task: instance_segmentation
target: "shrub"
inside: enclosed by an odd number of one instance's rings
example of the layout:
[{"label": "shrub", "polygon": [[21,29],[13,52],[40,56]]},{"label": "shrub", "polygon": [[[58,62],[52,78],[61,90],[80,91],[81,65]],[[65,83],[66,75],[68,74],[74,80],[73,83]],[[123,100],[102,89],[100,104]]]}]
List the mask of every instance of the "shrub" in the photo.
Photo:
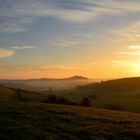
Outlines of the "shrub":
[{"label": "shrub", "polygon": [[95,94],[93,94],[88,97],[92,99],[97,99],[97,95]]},{"label": "shrub", "polygon": [[77,105],[79,104],[73,101],[71,101],[63,97],[59,97],[58,100],[59,105],[60,104],[71,105]]},{"label": "shrub", "polygon": [[50,86],[47,91],[48,94],[52,95],[53,94],[53,90]]},{"label": "shrub", "polygon": [[25,101],[27,100],[23,97],[22,92],[22,90],[20,89],[18,89],[16,90],[17,98],[19,101]]},{"label": "shrub", "polygon": [[57,101],[57,97],[55,95],[51,95],[48,97],[48,101],[52,102],[56,102]]},{"label": "shrub", "polygon": [[59,104],[72,105],[77,105],[79,104],[73,101],[71,101],[63,97],[58,97],[54,95],[50,95],[50,96],[42,102],[47,103],[52,103]]},{"label": "shrub", "polygon": [[57,103],[57,97],[54,95],[50,95],[47,99],[43,100],[44,103]]},{"label": "shrub", "polygon": [[88,97],[84,97],[80,104],[82,106],[91,107],[92,106],[91,103],[90,99]]}]

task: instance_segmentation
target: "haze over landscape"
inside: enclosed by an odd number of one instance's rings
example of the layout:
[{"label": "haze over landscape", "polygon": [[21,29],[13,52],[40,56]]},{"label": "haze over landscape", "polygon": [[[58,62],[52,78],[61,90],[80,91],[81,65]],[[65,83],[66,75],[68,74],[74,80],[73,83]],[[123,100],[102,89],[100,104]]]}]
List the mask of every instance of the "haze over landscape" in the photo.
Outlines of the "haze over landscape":
[{"label": "haze over landscape", "polygon": [[0,0],[0,140],[140,140],[140,0]]},{"label": "haze over landscape", "polygon": [[140,70],[140,42],[139,44],[140,36],[140,4],[139,0],[129,0],[125,1],[115,0],[77,0],[54,0],[50,1],[40,0],[41,1],[33,0],[25,0],[21,1],[13,0],[7,0],[5,1],[0,1],[0,79],[18,79],[41,78],[61,78],[70,77],[74,75],[82,75],[92,79],[97,78],[103,79],[108,78],[114,78],[138,76],[140,75],[139,68]]}]

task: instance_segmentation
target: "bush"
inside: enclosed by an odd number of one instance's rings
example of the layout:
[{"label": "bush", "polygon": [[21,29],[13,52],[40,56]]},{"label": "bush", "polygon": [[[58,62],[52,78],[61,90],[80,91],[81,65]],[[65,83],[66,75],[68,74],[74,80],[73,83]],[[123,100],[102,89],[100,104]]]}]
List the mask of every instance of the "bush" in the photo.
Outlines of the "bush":
[{"label": "bush", "polygon": [[54,95],[50,95],[47,100],[48,102],[53,103],[57,102],[57,97]]},{"label": "bush", "polygon": [[16,90],[17,98],[19,101],[25,101],[27,100],[23,97],[22,92],[24,92],[20,89],[18,89]]},{"label": "bush", "polygon": [[54,95],[50,95],[50,96],[42,102],[47,103],[52,103],[59,104],[72,105],[77,105],[79,104],[73,101],[71,101],[63,97],[58,97]]},{"label": "bush", "polygon": [[93,94],[88,97],[92,99],[97,99],[97,95],[95,94]]},{"label": "bush", "polygon": [[82,106],[91,107],[92,106],[91,103],[90,99],[88,97],[84,97],[80,104]]},{"label": "bush", "polygon": [[77,105],[79,104],[73,101],[71,101],[63,97],[59,97],[58,100],[59,105],[60,104],[71,105]]}]

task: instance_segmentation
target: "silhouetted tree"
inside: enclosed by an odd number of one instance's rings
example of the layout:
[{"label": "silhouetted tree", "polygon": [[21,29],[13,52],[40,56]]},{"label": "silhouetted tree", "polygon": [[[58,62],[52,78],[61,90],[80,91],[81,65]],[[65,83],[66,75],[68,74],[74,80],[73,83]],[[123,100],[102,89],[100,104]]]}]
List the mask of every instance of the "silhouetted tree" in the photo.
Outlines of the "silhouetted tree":
[{"label": "silhouetted tree", "polygon": [[20,101],[25,101],[27,100],[23,97],[22,92],[22,90],[21,89],[17,89],[16,91],[17,95],[17,99]]},{"label": "silhouetted tree", "polygon": [[92,99],[97,99],[97,95],[95,94],[93,94],[88,97]]},{"label": "silhouetted tree", "polygon": [[49,87],[47,92],[51,95],[53,94],[53,89],[50,87]]},{"label": "silhouetted tree", "polygon": [[52,103],[56,103],[57,101],[57,97],[54,95],[50,95],[47,100],[48,102]]},{"label": "silhouetted tree", "polygon": [[84,97],[80,104],[82,106],[91,107],[91,102],[89,98],[88,97]]},{"label": "silhouetted tree", "polygon": [[48,103],[57,103],[57,97],[55,95],[51,95],[49,96],[44,100],[41,102]]},{"label": "silhouetted tree", "polygon": [[60,104],[71,105],[77,105],[79,104],[75,102],[67,99],[68,98],[63,97],[59,97],[58,100],[59,105]]},{"label": "silhouetted tree", "polygon": [[58,104],[71,105],[79,105],[79,104],[73,101],[71,101],[63,97],[58,97],[54,95],[49,95],[51,96],[47,96],[49,97],[41,102],[48,103],[53,103]]}]

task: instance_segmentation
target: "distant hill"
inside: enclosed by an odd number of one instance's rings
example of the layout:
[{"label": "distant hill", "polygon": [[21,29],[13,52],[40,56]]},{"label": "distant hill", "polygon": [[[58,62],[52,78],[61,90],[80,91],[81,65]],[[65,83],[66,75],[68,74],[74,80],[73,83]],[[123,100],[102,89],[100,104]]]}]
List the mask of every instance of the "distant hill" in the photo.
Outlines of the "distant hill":
[{"label": "distant hill", "polygon": [[111,80],[106,81],[102,81],[98,83],[95,83],[83,86],[80,86],[79,89],[90,90],[98,92],[127,92],[140,90],[140,77],[134,77],[132,78],[126,78]]},{"label": "distant hill", "polygon": [[85,77],[81,76],[73,76],[73,77],[57,79],[47,78],[33,79],[21,80],[23,79],[19,80],[0,80],[0,84],[6,86],[16,88],[20,88],[28,90],[37,91],[43,92],[46,91],[51,88],[51,89],[55,90],[70,89],[76,87],[76,86],[85,85],[93,82],[93,80],[91,80]]},{"label": "distant hill", "polygon": [[73,77],[63,78],[46,78],[32,79],[26,79],[29,80],[36,81],[41,80],[45,80],[43,81],[47,80],[51,80],[49,81],[53,80],[51,81],[56,80],[88,80],[88,78],[87,77],[79,76],[71,76]]},{"label": "distant hill", "polygon": [[44,78],[30,79],[19,79],[15,80],[9,79],[0,79],[0,82],[13,82],[20,81],[18,82],[25,81],[55,81],[53,80],[57,81],[56,80],[62,81],[60,80],[90,80],[86,77],[80,76],[71,76],[73,77],[63,78]]},{"label": "distant hill", "polygon": [[88,80],[88,78],[87,77],[79,76],[72,76],[74,77],[66,78],[68,80]]}]

